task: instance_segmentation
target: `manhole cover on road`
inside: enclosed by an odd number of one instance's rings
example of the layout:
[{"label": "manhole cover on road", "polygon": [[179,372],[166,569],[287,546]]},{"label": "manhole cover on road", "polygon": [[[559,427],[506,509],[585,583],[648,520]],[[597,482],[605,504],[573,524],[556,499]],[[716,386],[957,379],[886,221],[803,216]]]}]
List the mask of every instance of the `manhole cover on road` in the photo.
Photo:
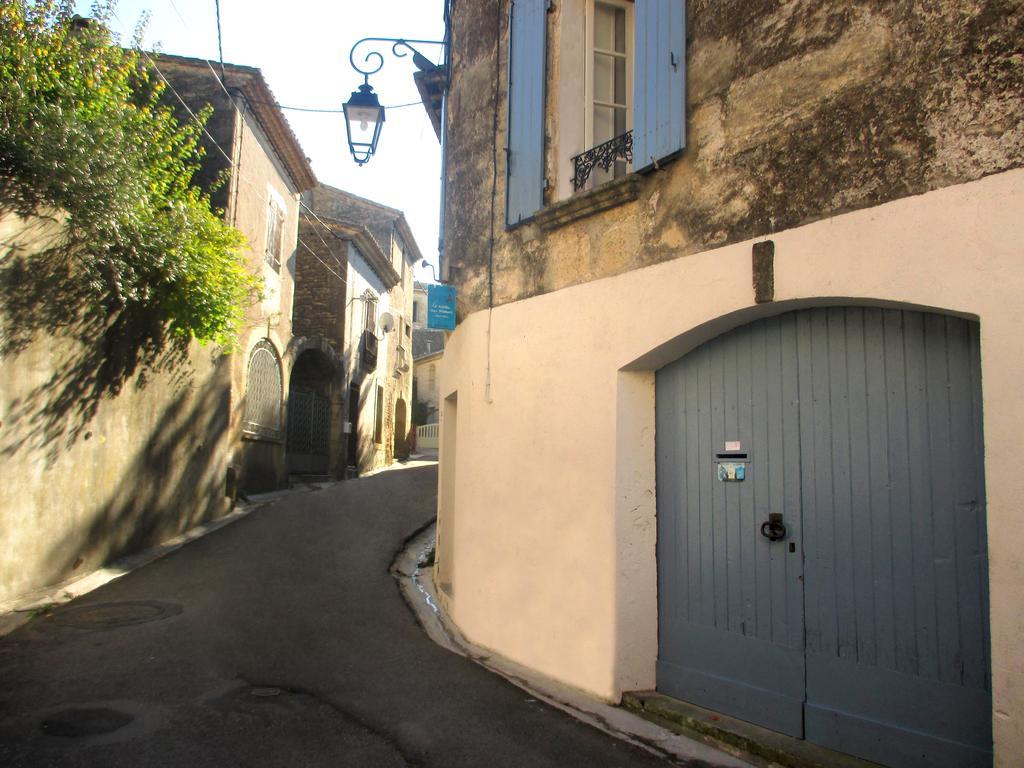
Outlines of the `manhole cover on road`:
[{"label": "manhole cover on road", "polygon": [[49,735],[67,738],[80,738],[110,733],[124,727],[134,720],[135,716],[109,708],[74,708],[55,713],[43,720],[40,725],[42,731]]},{"label": "manhole cover on road", "polygon": [[255,687],[249,690],[251,695],[260,698],[266,698],[279,696],[282,692],[279,688],[273,687]]},{"label": "manhole cover on road", "polygon": [[92,605],[72,606],[58,611],[51,616],[51,621],[62,625],[85,629],[110,629],[147,623],[164,619],[180,614],[183,610],[181,605],[155,601],[127,601]]}]

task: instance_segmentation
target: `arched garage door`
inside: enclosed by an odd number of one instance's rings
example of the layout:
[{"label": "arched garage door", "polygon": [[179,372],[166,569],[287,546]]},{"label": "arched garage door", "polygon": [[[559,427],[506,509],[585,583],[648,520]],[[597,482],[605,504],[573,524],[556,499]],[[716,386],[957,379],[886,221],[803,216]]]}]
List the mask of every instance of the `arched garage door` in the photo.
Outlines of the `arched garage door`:
[{"label": "arched garage door", "polygon": [[907,311],[838,307],[794,312],[750,324],[710,341],[657,373],[657,438],[659,633],[658,689],[665,693],[846,752],[895,766],[990,766],[991,746],[987,573],[978,325],[958,318]]}]

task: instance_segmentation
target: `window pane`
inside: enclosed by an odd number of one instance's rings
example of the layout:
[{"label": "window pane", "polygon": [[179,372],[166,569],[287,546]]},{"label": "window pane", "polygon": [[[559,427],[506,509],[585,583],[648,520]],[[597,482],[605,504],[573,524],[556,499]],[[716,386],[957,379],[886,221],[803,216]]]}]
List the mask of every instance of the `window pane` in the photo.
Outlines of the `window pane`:
[{"label": "window pane", "polygon": [[596,2],[595,7],[594,34],[594,47],[605,50],[615,50],[615,34],[616,8]]},{"label": "window pane", "polygon": [[369,300],[365,301],[366,308],[364,326],[364,330],[375,331],[376,327],[377,305],[376,300]]},{"label": "window pane", "polygon": [[615,69],[615,58],[606,55],[595,54],[594,61],[594,97],[595,101],[613,102],[615,94],[615,85],[614,81]]},{"label": "window pane", "polygon": [[614,102],[617,104],[626,104],[626,60],[622,58],[614,58]]},{"label": "window pane", "polygon": [[626,117],[627,119],[626,109],[622,108],[616,108],[614,111],[614,136],[618,136],[624,134],[626,131]]},{"label": "window pane", "polygon": [[624,8],[615,8],[615,14],[614,33],[615,37],[614,44],[614,50],[620,53],[626,53],[626,13]]},{"label": "window pane", "polygon": [[608,141],[616,135],[615,130],[615,108],[600,106],[594,106],[594,115],[593,138],[595,145]]},{"label": "window pane", "polygon": [[281,245],[284,213],[272,198],[268,201],[267,218],[267,239],[265,251],[265,258],[268,264],[276,270],[280,269],[281,255]]}]

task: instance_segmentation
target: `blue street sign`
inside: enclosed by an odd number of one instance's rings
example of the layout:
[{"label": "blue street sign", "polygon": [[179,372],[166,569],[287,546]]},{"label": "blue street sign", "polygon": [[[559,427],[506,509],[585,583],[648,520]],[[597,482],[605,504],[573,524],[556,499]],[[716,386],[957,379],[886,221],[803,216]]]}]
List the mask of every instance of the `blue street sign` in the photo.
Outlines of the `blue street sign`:
[{"label": "blue street sign", "polygon": [[454,330],[456,326],[456,290],[454,286],[431,284],[428,288],[428,301],[427,326],[431,329]]}]

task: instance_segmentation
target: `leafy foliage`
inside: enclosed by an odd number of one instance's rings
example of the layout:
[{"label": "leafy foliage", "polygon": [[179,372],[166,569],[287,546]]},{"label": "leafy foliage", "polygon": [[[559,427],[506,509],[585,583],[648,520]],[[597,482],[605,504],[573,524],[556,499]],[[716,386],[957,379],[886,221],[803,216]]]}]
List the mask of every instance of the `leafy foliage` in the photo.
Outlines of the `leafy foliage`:
[{"label": "leafy foliage", "polygon": [[[242,254],[244,237],[212,210],[208,194],[192,184],[201,160],[201,127],[194,123],[181,124],[161,98],[163,85],[143,54],[117,45],[104,25],[113,12],[112,0],[95,4],[89,24],[75,17],[71,0],[0,0],[0,213],[14,212],[26,217],[47,209],[60,212],[65,227],[63,247],[47,252],[45,270],[65,295],[49,297],[101,317],[141,317],[175,337],[232,346],[247,305],[259,288],[258,279],[247,270]],[[7,263],[4,271],[27,278],[36,269]]]}]

